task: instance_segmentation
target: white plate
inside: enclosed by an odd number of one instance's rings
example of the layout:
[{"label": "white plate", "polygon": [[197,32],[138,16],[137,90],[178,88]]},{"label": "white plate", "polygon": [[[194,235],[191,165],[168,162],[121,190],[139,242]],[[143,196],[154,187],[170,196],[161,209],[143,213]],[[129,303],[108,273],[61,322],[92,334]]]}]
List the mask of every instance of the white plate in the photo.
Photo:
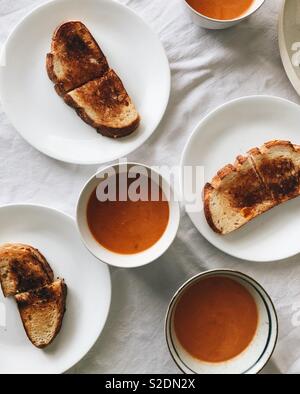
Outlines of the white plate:
[{"label": "white plate", "polygon": [[300,95],[300,0],[289,0],[284,2],[279,17],[278,35],[280,52],[283,64],[287,75],[296,91]]},{"label": "white plate", "polygon": [[[170,71],[168,61],[163,48],[158,38],[146,24],[130,9],[112,0],[55,0],[36,9],[17,26],[9,38],[2,56],[2,65],[0,75],[0,91],[4,109],[15,127],[28,142],[42,152],[56,159],[77,164],[98,164],[112,161],[127,155],[142,145],[156,129],[166,109],[170,92]],[[46,54],[50,51],[51,39],[54,31],[63,21],[80,20],[86,24],[104,51],[111,67],[116,70],[134,101],[142,119],[141,127],[130,136],[116,141],[100,135],[92,128],[84,123],[63,101],[55,92],[53,84],[47,76],[45,65]]]},{"label": "white plate", "polygon": [[[300,144],[300,107],[294,103],[276,97],[260,96],[251,96],[232,101],[218,108],[202,120],[190,138],[184,151],[181,166],[204,166],[204,181],[210,181],[220,168],[229,163],[233,163],[238,154],[244,154],[251,148],[261,146],[264,142],[276,139],[289,140],[296,144]],[[202,208],[200,212],[188,212],[193,222],[202,235],[215,246],[228,254],[242,259],[254,261],[271,261],[280,260],[295,255],[300,252],[299,234],[300,230],[300,198],[281,205],[260,216],[240,229],[226,236],[219,236],[211,230],[207,223]],[[193,184],[200,183],[193,176]],[[187,190],[183,190],[187,196]]]},{"label": "white plate", "polygon": [[63,323],[62,329],[55,341],[45,350],[36,349],[27,338],[15,303],[13,299],[5,299],[0,290],[0,373],[62,373],[78,362],[92,347],[100,334],[106,321],[109,309],[111,296],[111,286],[109,270],[89,253],[82,244],[73,219],[55,210],[39,206],[25,205],[13,205],[0,208],[0,220],[2,227],[0,238],[0,243],[11,242],[19,242],[31,245],[38,248],[46,256],[56,276],[64,278],[68,287],[67,308]]}]

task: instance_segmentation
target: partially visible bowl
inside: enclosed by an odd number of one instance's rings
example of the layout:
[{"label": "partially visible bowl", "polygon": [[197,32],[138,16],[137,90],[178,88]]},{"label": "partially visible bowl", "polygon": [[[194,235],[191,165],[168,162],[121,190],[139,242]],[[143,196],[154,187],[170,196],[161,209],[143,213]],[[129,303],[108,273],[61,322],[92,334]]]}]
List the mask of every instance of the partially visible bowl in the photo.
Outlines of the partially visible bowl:
[{"label": "partially visible bowl", "polygon": [[248,10],[242,15],[234,19],[227,20],[223,20],[215,19],[208,17],[198,12],[191,6],[190,6],[186,0],[183,0],[185,7],[189,14],[192,20],[192,22],[201,27],[208,29],[225,29],[233,26],[239,23],[247,18],[256,12],[263,4],[265,0],[254,0],[252,4]]},{"label": "partially visible bowl", "polygon": [[280,53],[284,68],[289,79],[299,96],[300,94],[300,56],[299,33],[299,0],[286,0],[282,2],[282,7],[279,18],[278,33],[278,37]]},{"label": "partially visible bowl", "polygon": [[[271,357],[275,348],[278,337],[278,320],[275,308],[267,292],[253,279],[242,273],[225,269],[208,271],[197,275],[183,284],[173,297],[167,311],[165,327],[165,331],[168,348],[173,359],[181,371],[187,374],[257,374],[262,370]],[[225,277],[234,280],[246,288],[253,297],[256,303],[258,311],[258,327],[255,335],[252,341],[246,350],[236,357],[228,361],[216,363],[203,362],[190,355],[183,347],[177,338],[174,326],[174,314],[178,303],[184,292],[197,282],[210,277]]]},{"label": "partially visible bowl", "polygon": [[[77,207],[77,223],[80,235],[85,245],[93,255],[103,262],[115,267],[128,268],[134,268],[146,265],[159,258],[168,249],[175,239],[179,227],[180,219],[180,205],[170,184],[163,176],[153,169],[142,164],[134,163],[126,163],[109,166],[104,168],[94,175],[87,183],[81,192]],[[123,173],[136,166],[146,170],[150,178],[157,184],[159,183],[164,193],[168,198],[169,210],[170,213],[168,225],[162,237],[150,248],[142,252],[134,254],[121,254],[110,251],[97,242],[90,230],[87,218],[87,208],[90,197],[99,184],[103,179],[105,174],[111,173],[111,169],[117,173]]]}]

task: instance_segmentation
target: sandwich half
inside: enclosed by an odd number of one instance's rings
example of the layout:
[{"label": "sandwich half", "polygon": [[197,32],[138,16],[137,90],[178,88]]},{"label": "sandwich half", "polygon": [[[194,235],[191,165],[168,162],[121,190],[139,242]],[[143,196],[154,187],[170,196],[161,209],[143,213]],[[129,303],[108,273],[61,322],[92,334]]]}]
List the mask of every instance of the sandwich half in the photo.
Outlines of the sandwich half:
[{"label": "sandwich half", "polygon": [[52,283],[54,278],[53,272],[45,257],[36,249],[28,245],[18,244],[5,244],[0,247],[0,281],[3,293],[5,297],[13,296],[18,293],[34,289]]},{"label": "sandwich half", "polygon": [[54,82],[56,91],[59,95],[63,96],[68,92],[75,89],[92,80],[101,77],[108,71],[109,67],[106,59],[101,49],[92,35],[85,25],[78,21],[72,21],[62,24],[55,32],[52,39],[51,52],[47,56],[47,62],[46,62],[49,78]]},{"label": "sandwich half", "polygon": [[140,119],[139,115],[121,80],[113,70],[109,70],[102,78],[96,79],[70,92],[64,96],[65,102],[76,110],[78,115],[87,123],[96,129],[100,133],[105,136],[113,138],[117,138],[124,137],[131,134],[139,125]]},{"label": "sandwich half", "polygon": [[25,330],[28,337],[34,346],[41,349],[46,347],[51,344],[60,331],[62,324],[66,308],[67,287],[63,280],[59,279],[51,284],[38,289],[16,295],[15,297]]}]

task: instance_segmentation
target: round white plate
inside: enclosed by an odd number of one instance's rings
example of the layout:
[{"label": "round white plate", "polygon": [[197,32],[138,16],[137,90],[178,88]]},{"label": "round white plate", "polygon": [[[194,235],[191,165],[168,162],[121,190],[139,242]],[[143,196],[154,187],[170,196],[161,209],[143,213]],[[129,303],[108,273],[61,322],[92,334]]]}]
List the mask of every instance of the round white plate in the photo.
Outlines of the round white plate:
[{"label": "round white plate", "polygon": [[[253,147],[259,147],[265,142],[276,139],[289,140],[296,144],[300,144],[300,107],[296,104],[280,98],[264,96],[253,96],[234,100],[216,109],[202,120],[190,138],[185,148],[182,159],[182,171],[185,165],[193,167],[193,186],[200,182],[200,194],[205,182],[209,182],[219,169],[229,163],[234,163],[236,156],[240,154],[244,154]],[[188,213],[194,224],[203,236],[216,247],[228,254],[241,259],[256,261],[271,261],[280,260],[294,255],[300,252],[299,234],[300,230],[300,197],[281,205],[258,217],[240,229],[226,236],[215,234],[207,224],[201,204],[198,211]],[[204,166],[204,180],[194,173],[197,166]],[[183,189],[187,189],[186,182],[182,184]],[[189,190],[183,190],[186,196]]]},{"label": "round white plate", "polygon": [[36,349],[27,338],[14,299],[4,299],[0,289],[0,374],[23,373],[39,373],[63,373],[79,361],[91,348],[99,336],[105,324],[109,310],[111,297],[111,284],[109,271],[107,267],[92,256],[84,247],[78,233],[73,219],[57,211],[45,207],[28,205],[13,205],[0,207],[0,220],[2,227],[0,235],[0,243],[12,242],[29,244],[39,249],[45,256],[53,269],[55,276],[64,278],[68,287],[67,308],[61,331],[53,343],[44,350]]},{"label": "round white plate", "polygon": [[[0,94],[4,109],[14,126],[29,143],[42,152],[56,159],[76,164],[100,164],[124,157],[139,147],[147,140],[157,127],[166,109],[170,92],[170,69],[166,55],[158,38],[139,16],[125,6],[111,0],[55,0],[41,6],[28,15],[15,29],[9,38],[2,54],[0,73]],[[46,55],[50,50],[52,36],[55,30],[61,23],[70,20],[79,20],[85,23],[103,50],[110,65],[121,77],[141,116],[142,121],[138,131],[123,139],[115,140],[99,135],[93,128],[85,124],[63,101],[55,92],[53,84],[48,78],[45,65]]]}]

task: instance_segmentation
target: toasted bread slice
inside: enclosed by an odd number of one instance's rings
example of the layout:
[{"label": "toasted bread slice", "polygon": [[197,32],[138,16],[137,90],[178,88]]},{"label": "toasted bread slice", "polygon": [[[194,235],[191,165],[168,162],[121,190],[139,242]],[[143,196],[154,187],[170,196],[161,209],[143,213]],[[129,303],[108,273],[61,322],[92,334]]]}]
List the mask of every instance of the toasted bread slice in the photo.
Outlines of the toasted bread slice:
[{"label": "toasted bread slice", "polygon": [[59,95],[64,96],[68,92],[75,89],[92,80],[101,77],[108,71],[109,67],[106,59],[102,51],[94,38],[85,25],[78,21],[73,21],[62,24],[55,32],[52,41],[51,53],[47,55],[47,69],[49,77],[55,84],[56,91]]},{"label": "toasted bread slice", "polygon": [[21,244],[5,244],[0,247],[0,280],[3,293],[5,297],[12,296],[20,292],[22,292],[37,288],[51,283],[54,278],[52,270],[45,258],[38,250],[30,246]]},{"label": "toasted bread slice", "polygon": [[227,234],[247,223],[252,219],[277,205],[294,198],[300,196],[300,147],[288,141],[275,140],[266,143],[260,148],[255,148],[249,151],[247,157],[243,158],[239,158],[237,163],[233,166],[228,166],[221,170],[211,183],[207,184],[204,189],[204,207],[206,218],[208,223],[215,232],[222,234]]},{"label": "toasted bread slice", "polygon": [[57,280],[56,282],[38,289],[16,295],[15,297],[26,333],[32,344],[38,348],[45,348],[53,341],[60,331],[66,308],[67,287],[63,280]]},{"label": "toasted bread slice", "polygon": [[245,157],[239,155],[234,166],[228,165],[218,172],[217,176],[214,177],[211,183],[206,184],[204,190],[204,211],[208,223],[215,232],[222,234],[227,234],[246,224],[249,220],[262,213],[274,206],[274,202],[270,193],[261,180],[257,173],[249,156]]},{"label": "toasted bread slice", "polygon": [[113,70],[109,70],[102,78],[91,81],[79,88],[72,91],[65,95],[65,102],[76,110],[79,116],[88,124],[97,129],[98,132],[105,136],[113,138],[118,138],[126,136],[134,132],[139,125],[140,119],[139,115],[133,103],[123,85],[121,80]]},{"label": "toasted bread slice", "polygon": [[291,142],[287,141],[281,141],[275,140],[264,144],[260,149],[254,149],[249,152],[259,175],[271,192],[273,198],[278,204],[299,196],[299,170],[297,160],[299,160],[300,156]]}]

